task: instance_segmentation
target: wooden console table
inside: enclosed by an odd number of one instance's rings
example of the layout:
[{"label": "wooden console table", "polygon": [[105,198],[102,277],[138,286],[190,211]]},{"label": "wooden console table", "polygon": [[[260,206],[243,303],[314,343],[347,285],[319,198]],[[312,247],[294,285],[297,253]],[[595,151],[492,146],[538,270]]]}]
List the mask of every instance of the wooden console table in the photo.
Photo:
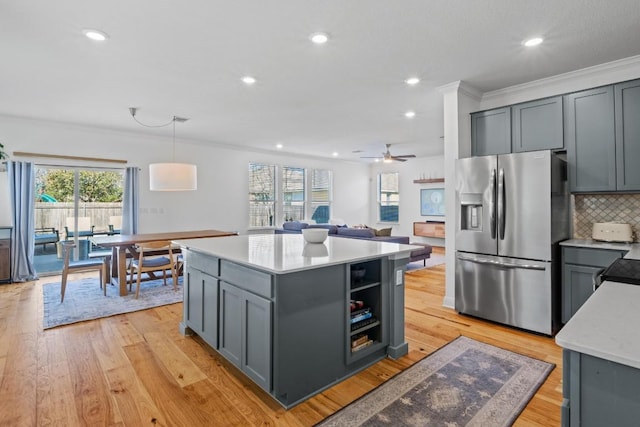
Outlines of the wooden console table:
[{"label": "wooden console table", "polygon": [[428,221],[424,222],[413,222],[413,234],[416,236],[426,237],[445,238],[445,222],[433,221]]}]

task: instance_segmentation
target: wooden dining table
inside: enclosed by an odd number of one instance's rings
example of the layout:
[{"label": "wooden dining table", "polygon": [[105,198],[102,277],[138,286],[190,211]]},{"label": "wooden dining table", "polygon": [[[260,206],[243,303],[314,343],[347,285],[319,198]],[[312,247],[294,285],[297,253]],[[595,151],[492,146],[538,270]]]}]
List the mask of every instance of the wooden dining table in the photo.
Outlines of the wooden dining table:
[{"label": "wooden dining table", "polygon": [[134,234],[126,235],[97,236],[92,239],[93,244],[105,248],[112,248],[111,265],[111,282],[115,285],[119,286],[119,293],[121,297],[127,295],[127,269],[126,260],[129,255],[135,256],[136,252],[135,247],[138,243],[143,243],[155,241],[168,241],[185,239],[204,238],[219,237],[236,235],[238,233],[209,229],[205,230],[179,231],[172,232]]}]

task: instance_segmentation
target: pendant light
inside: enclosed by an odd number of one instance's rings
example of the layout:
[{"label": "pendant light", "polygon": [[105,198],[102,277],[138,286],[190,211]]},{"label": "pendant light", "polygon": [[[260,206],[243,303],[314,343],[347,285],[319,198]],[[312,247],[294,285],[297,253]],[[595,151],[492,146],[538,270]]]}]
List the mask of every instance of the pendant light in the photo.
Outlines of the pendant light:
[{"label": "pendant light", "polygon": [[171,163],[153,163],[149,165],[150,187],[150,191],[192,191],[197,189],[197,169],[196,165],[184,163],[175,163],[175,122],[183,123],[189,119],[173,116],[170,122],[159,125],[147,125],[139,121],[135,116],[137,109],[131,106],[129,110],[135,121],[145,127],[163,127],[171,124],[173,128],[173,154]]}]

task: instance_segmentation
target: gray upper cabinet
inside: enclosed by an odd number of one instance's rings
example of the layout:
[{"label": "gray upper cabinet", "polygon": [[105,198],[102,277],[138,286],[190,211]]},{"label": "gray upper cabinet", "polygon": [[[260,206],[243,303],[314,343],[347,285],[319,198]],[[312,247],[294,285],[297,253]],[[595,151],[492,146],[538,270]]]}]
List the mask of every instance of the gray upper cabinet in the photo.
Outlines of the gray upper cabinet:
[{"label": "gray upper cabinet", "polygon": [[565,118],[564,125],[569,175],[569,184],[571,192],[616,191],[615,119],[614,114],[614,86],[608,86],[565,95],[564,101]]},{"label": "gray upper cabinet", "polygon": [[472,156],[478,156],[511,153],[511,107],[505,107],[471,114],[471,129],[472,133],[471,138],[472,144],[471,151]]},{"label": "gray upper cabinet", "polygon": [[511,106],[512,116],[512,138],[511,143],[513,152],[522,152],[548,149],[555,150],[564,148],[563,137],[563,112],[562,97],[558,96],[515,105]]},{"label": "gray upper cabinet", "polygon": [[640,169],[637,164],[640,157],[640,79],[615,85],[615,114],[616,150],[616,164],[617,190],[624,191],[640,190]]}]

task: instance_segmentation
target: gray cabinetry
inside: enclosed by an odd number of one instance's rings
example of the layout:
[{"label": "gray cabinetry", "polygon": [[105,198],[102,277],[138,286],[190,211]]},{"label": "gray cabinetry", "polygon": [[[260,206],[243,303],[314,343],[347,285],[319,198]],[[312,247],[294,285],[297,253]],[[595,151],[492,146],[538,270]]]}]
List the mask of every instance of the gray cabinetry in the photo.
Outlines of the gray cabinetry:
[{"label": "gray cabinetry", "polygon": [[638,399],[638,384],[640,384],[640,370],[629,366],[565,349],[563,353],[563,388],[562,425],[566,427],[573,426],[637,426],[640,418],[640,399]]},{"label": "gray cabinetry", "polygon": [[511,146],[512,152],[517,152],[534,151],[548,149],[561,149],[564,147],[563,138],[563,108],[562,97],[558,97],[548,98],[519,104],[511,106],[512,120],[512,133]]},{"label": "gray cabinetry", "polygon": [[593,293],[595,290],[595,282],[599,273],[616,259],[624,256],[626,252],[619,250],[597,249],[579,247],[565,247],[562,248],[562,322],[566,323]]},{"label": "gray cabinetry", "polygon": [[[287,408],[348,377],[387,356],[398,358],[408,353],[408,346],[404,339],[404,301],[403,270],[407,258],[390,259],[384,256],[352,263],[346,262],[338,264],[276,274],[225,259],[185,249],[186,281],[183,332],[194,331],[252,380]],[[375,322],[350,330],[350,298],[364,301],[375,317]],[[356,351],[351,348],[352,337],[361,333],[366,334],[372,343]],[[366,273],[361,280],[351,280],[351,271],[365,269]],[[215,337],[207,333],[212,328],[207,319],[217,318],[217,333]]]},{"label": "gray cabinetry", "polygon": [[575,93],[565,96],[565,137],[566,141],[570,191],[574,192],[603,191],[616,191],[616,177],[615,164],[616,160],[615,145],[614,86],[608,86]]},{"label": "gray cabinetry", "polygon": [[472,156],[478,156],[511,153],[511,111],[510,107],[505,107],[471,114],[471,142],[472,140],[471,152]]},{"label": "gray cabinetry", "polygon": [[242,351],[242,316],[243,294],[242,290],[223,281],[220,285],[220,325],[219,352],[237,367],[241,367]]},{"label": "gray cabinetry", "polygon": [[188,302],[185,306],[185,315],[186,323],[191,329],[204,338],[214,348],[218,348],[218,321],[217,317],[218,295],[218,279],[212,276],[194,268],[187,268],[185,271],[185,298]]},{"label": "gray cabinetry", "polygon": [[238,367],[255,382],[268,392],[271,390],[271,332],[272,316],[271,301],[244,290],[221,280],[220,287],[220,339],[219,352]]},{"label": "gray cabinetry", "polygon": [[637,166],[637,160],[640,156],[640,79],[610,86],[583,91],[565,96],[565,136],[567,143],[567,157],[569,165],[569,183],[571,192],[634,191],[640,190],[640,170]]},{"label": "gray cabinetry", "polygon": [[640,157],[640,79],[629,82],[618,84],[614,86],[615,91],[616,159],[617,190],[624,191],[640,190],[640,168],[638,164]]}]

